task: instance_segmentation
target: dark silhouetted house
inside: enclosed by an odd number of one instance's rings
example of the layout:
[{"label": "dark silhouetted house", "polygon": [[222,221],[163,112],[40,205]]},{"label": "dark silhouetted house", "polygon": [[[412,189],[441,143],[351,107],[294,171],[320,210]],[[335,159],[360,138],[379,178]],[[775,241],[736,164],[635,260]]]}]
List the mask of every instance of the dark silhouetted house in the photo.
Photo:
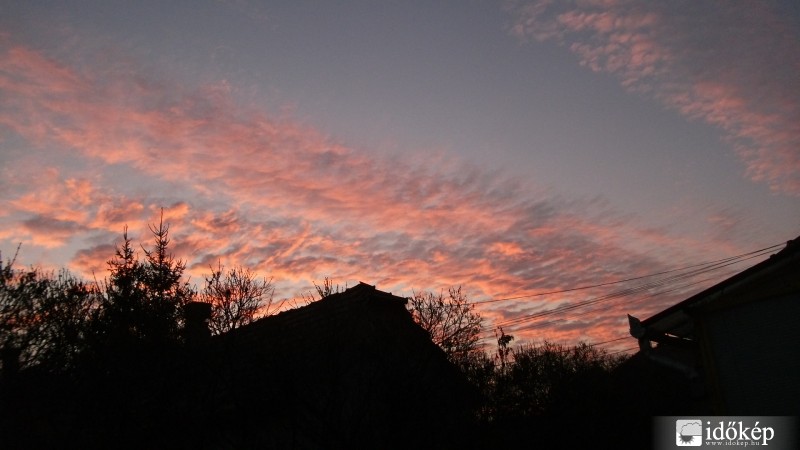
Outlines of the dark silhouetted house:
[{"label": "dark silhouetted house", "polygon": [[[210,311],[201,305],[187,310],[187,344],[114,370],[112,375],[95,374],[59,390],[40,389],[34,398],[26,394],[15,399],[23,408],[19,426],[29,426],[40,434],[27,443],[32,449],[70,441],[77,448],[287,448],[457,448],[468,435],[473,394],[460,372],[412,319],[405,307],[406,300],[363,283],[297,309],[264,318],[220,336],[210,337],[199,324]],[[59,406],[49,407],[47,397],[59,397]]]},{"label": "dark silhouetted house", "polygon": [[684,411],[723,415],[797,415],[800,411],[800,257],[800,238],[788,242],[785,248],[768,259],[642,321],[629,315],[631,335],[638,339],[641,350],[630,363],[647,364],[665,372],[684,387],[687,401]]},{"label": "dark silhouetted house", "polygon": [[221,416],[250,423],[252,444],[275,446],[279,448],[374,448],[403,447],[445,439],[466,417],[468,403],[466,384],[457,369],[448,362],[444,354],[412,319],[405,307],[406,299],[394,296],[362,283],[354,287],[303,307],[263,319],[214,339],[212,351],[216,352],[216,372],[213,377],[227,380],[219,384],[212,401]]}]

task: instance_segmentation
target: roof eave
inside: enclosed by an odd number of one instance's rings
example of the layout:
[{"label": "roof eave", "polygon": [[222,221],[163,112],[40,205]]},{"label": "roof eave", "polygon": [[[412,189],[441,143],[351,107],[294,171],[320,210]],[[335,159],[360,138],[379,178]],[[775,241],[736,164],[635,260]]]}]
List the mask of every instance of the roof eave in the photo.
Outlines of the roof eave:
[{"label": "roof eave", "polygon": [[693,310],[700,306],[713,300],[723,292],[729,292],[736,288],[749,279],[775,269],[796,259],[800,258],[800,237],[793,240],[788,241],[784,249],[772,255],[767,259],[712,286],[642,321],[641,324],[646,328],[664,328],[665,332],[676,327],[668,324],[674,323],[679,324],[690,318]]}]

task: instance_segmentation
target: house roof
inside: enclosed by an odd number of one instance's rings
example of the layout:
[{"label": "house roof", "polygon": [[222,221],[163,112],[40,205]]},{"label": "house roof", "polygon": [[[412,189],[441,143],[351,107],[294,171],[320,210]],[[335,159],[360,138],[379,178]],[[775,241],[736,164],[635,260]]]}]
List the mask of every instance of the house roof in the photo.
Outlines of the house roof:
[{"label": "house roof", "polygon": [[[631,317],[631,334],[636,338],[648,337],[654,340],[673,337],[691,341],[694,332],[693,317],[698,310],[731,306],[735,303],[754,301],[772,294],[778,294],[787,287],[787,283],[782,283],[778,286],[772,281],[776,276],[785,278],[800,274],[800,237],[789,241],[783,249],[767,259],[660,312],[640,322]],[[764,283],[763,289],[751,290],[753,285]],[[740,294],[749,288],[752,292],[744,296]]]},{"label": "house roof", "polygon": [[406,299],[379,290],[364,282],[354,287],[299,308],[265,318],[212,339],[209,347],[214,356],[212,379],[227,381],[215,387],[213,405],[222,414],[236,413],[259,418],[259,423],[270,423],[262,434],[280,447],[301,435],[305,446],[362,447],[393,447],[399,444],[414,446],[416,437],[408,430],[437,424],[439,434],[448,428],[447,422],[468,414],[469,389],[463,376],[447,359],[444,353],[414,321],[405,307]]},{"label": "house roof", "polygon": [[239,340],[259,339],[267,335],[275,335],[277,329],[285,329],[290,332],[296,333],[307,327],[311,332],[318,333],[315,325],[321,325],[347,319],[352,314],[356,314],[365,308],[386,308],[397,311],[405,311],[406,299],[378,290],[373,286],[360,282],[359,284],[342,292],[333,294],[302,307],[282,312],[276,315],[265,317],[245,326],[233,330],[218,338],[222,340],[234,339]]}]

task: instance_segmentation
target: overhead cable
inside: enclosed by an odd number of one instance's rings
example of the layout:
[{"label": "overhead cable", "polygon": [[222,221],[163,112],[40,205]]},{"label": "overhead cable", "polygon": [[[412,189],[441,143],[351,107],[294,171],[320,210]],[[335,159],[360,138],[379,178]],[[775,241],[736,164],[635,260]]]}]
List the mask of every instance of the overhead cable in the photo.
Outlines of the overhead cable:
[{"label": "overhead cable", "polygon": [[[779,246],[771,246],[762,249],[736,256],[700,264],[693,265],[649,275],[614,282],[604,283],[596,285],[538,294],[535,296],[569,292],[592,287],[598,287],[646,278],[663,274],[672,273],[689,269],[695,269],[688,272],[680,273],[656,280],[640,285],[616,291],[606,295],[589,299],[576,303],[565,304],[560,306],[496,323],[493,328],[511,326],[543,317],[593,305],[602,302],[625,297],[649,291],[658,287],[679,282],[710,272],[757,257],[763,256]],[[648,297],[659,295],[710,280],[711,278],[702,280],[661,291]],[[499,301],[500,299],[486,301],[473,303],[487,303],[493,301]]]},{"label": "overhead cable", "polygon": [[522,294],[514,296],[477,301],[471,302],[474,304],[484,304],[524,299],[583,290],[624,283],[657,276],[715,264],[723,263],[748,257],[757,253],[759,257],[764,252],[769,252],[785,245],[784,243],[774,245],[746,253],[718,260],[701,263],[654,273],[635,277],[607,282],[590,285],[544,292],[528,294]]}]

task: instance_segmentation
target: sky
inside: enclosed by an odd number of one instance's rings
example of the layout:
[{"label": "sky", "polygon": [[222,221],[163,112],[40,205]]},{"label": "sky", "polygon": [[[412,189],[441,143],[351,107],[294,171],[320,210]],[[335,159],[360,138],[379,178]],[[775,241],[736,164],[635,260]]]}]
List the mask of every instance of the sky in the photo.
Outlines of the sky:
[{"label": "sky", "polygon": [[[761,260],[800,233],[800,10],[798,2],[634,1],[629,0],[370,2],[216,0],[180,1],[0,1],[0,251],[6,260],[21,246],[16,263],[55,270],[63,267],[88,280],[101,280],[126,227],[133,242],[149,245],[148,224],[157,223],[161,211],[170,228],[174,256],[187,263],[187,275],[200,287],[211,265],[244,266],[274,281],[277,299],[291,305],[327,277],[343,287],[364,282],[400,296],[461,286],[483,318],[487,343],[500,325],[519,342],[600,343],[611,352],[628,348],[626,313],[643,319]],[[695,274],[700,264],[768,248],[734,264]],[[695,269],[644,277],[691,266]]]}]

